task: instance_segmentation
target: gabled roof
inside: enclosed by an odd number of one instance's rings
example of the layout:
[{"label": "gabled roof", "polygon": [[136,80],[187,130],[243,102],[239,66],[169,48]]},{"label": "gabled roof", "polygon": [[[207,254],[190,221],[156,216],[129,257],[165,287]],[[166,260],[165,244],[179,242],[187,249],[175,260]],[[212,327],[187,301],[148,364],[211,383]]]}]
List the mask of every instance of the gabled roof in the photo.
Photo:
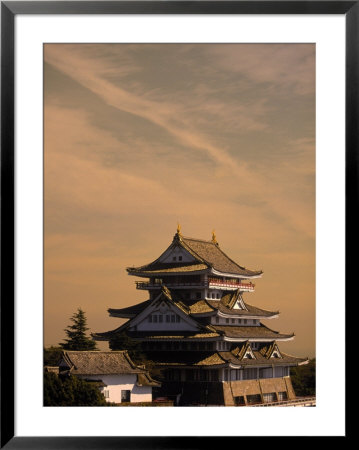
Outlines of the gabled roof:
[{"label": "gabled roof", "polygon": [[244,343],[234,348],[231,352],[239,361],[242,361],[246,354],[249,353],[255,360],[255,357],[250,345],[248,341],[247,341]]},{"label": "gabled roof", "polygon": [[184,237],[180,237],[183,247],[189,251],[195,258],[198,258],[219,272],[235,274],[247,276],[253,276],[260,275],[263,271],[255,271],[249,270],[235,262],[230,258],[220,249],[219,244],[215,241],[209,241]]},{"label": "gabled roof", "polygon": [[[186,306],[190,315],[205,314],[215,313],[217,310],[227,315],[238,316],[247,316],[270,317],[278,315],[280,311],[270,311],[258,308],[244,302],[243,303],[246,309],[233,309],[235,302],[231,305],[231,309],[222,302],[223,296],[221,300],[209,300],[205,299],[195,300],[177,300],[178,303]],[[112,308],[107,309],[111,317],[128,318],[134,317],[145,309],[151,302],[151,300],[147,300],[129,307],[116,309]],[[226,296],[232,295],[235,299],[235,293],[230,294],[226,294]],[[172,295],[172,299],[177,297]]]},{"label": "gabled roof", "polygon": [[[161,291],[157,297],[150,301],[142,303],[141,308],[138,314],[143,312],[145,315],[145,310],[155,304],[164,300],[172,305],[188,317],[188,322],[192,322],[193,326],[197,331],[190,334],[214,334],[218,337],[218,334],[211,325],[199,322],[191,316],[190,307],[180,300],[172,296],[170,290],[166,286],[162,286]],[[114,335],[130,328],[136,320],[137,315],[133,314],[127,322],[114,330],[100,333],[91,333],[92,338],[99,341],[102,340],[110,340]],[[171,331],[170,333],[175,335],[178,334],[182,335],[183,331]],[[163,335],[163,331],[158,331],[158,335]]]},{"label": "gabled roof", "polygon": [[[263,271],[253,271],[239,265],[226,255],[220,248],[218,244],[215,240],[209,241],[191,238],[182,236],[178,231],[175,235],[171,244],[159,258],[152,262],[144,266],[127,268],[128,274],[145,274],[149,275],[158,273],[175,272],[192,272],[205,270],[211,268],[219,272],[228,274],[239,275],[246,277],[252,277],[261,275]],[[175,246],[180,246],[191,254],[195,261],[187,263],[170,263],[166,264],[160,261],[161,256],[168,250]]]},{"label": "gabled roof", "polygon": [[208,351],[196,352],[180,351],[172,352],[174,351],[148,352],[149,358],[153,361],[156,366],[187,367],[193,367],[200,366],[205,367],[228,366],[229,364],[240,367],[251,367],[256,366],[262,367],[294,365],[303,364],[307,359],[294,357],[289,355],[283,354],[281,359],[271,359],[269,360],[258,351],[253,351],[254,359],[243,358],[245,353],[244,351],[247,347],[248,343],[236,347],[235,351]]},{"label": "gabled roof", "polygon": [[131,373],[138,374],[145,374],[147,371],[139,367],[131,360],[127,352],[128,351],[63,351],[60,366],[61,364],[62,370],[64,365],[66,365],[73,375],[102,375],[127,374]]},{"label": "gabled roof", "polygon": [[282,353],[282,358],[275,359],[271,358],[269,359],[262,355],[260,351],[254,351],[253,352],[255,359],[249,359],[237,357],[232,351],[220,351],[218,352],[221,358],[227,362],[233,365],[248,367],[259,366],[267,367],[270,366],[279,366],[296,365],[303,364],[308,358],[300,358],[289,355]]},{"label": "gabled roof", "polygon": [[220,300],[207,300],[208,304],[212,307],[223,313],[228,315],[247,316],[272,317],[278,315],[280,311],[270,311],[255,307],[246,303],[242,299],[241,303],[244,309],[233,309],[239,297],[239,290],[224,295]]},{"label": "gabled roof", "polygon": [[258,326],[241,326],[221,325],[212,325],[215,330],[229,338],[242,338],[251,339],[259,338],[277,340],[283,340],[290,339],[294,337],[294,333],[290,334],[282,334],[270,329],[262,324]]},{"label": "gabled roof", "polygon": [[272,342],[262,346],[260,350],[260,353],[268,359],[272,357],[272,356],[275,351],[279,353],[280,356],[282,356],[282,353],[281,353],[277,344],[275,341]]}]

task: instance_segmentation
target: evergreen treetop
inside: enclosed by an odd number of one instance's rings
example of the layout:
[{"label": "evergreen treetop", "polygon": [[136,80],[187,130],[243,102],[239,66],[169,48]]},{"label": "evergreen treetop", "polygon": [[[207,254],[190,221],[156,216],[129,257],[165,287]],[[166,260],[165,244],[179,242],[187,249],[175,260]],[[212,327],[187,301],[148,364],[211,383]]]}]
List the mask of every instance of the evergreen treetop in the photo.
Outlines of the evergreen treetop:
[{"label": "evergreen treetop", "polygon": [[87,328],[87,320],[84,311],[80,308],[78,308],[76,314],[75,312],[71,318],[73,324],[68,326],[64,331],[66,332],[67,338],[64,343],[60,343],[60,346],[65,350],[83,351],[90,350],[97,350],[96,342],[91,339],[87,337],[86,332],[89,328]]}]

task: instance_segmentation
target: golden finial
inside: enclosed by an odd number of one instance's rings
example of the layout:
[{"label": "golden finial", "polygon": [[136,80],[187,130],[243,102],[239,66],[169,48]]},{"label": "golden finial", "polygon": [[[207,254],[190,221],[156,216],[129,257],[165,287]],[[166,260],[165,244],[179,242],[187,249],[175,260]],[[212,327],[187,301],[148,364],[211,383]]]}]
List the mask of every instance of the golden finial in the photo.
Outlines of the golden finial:
[{"label": "golden finial", "polygon": [[216,230],[212,230],[212,242],[216,244],[217,244],[216,236],[215,231]]},{"label": "golden finial", "polygon": [[181,233],[181,226],[178,222],[177,224],[177,233],[180,237]]}]

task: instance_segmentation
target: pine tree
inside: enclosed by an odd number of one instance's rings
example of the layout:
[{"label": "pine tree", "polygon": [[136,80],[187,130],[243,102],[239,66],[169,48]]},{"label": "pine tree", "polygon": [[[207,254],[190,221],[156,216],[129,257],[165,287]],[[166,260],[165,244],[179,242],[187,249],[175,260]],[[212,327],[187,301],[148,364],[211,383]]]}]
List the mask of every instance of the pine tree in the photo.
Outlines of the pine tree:
[{"label": "pine tree", "polygon": [[61,343],[60,345],[63,349],[68,350],[84,351],[89,350],[97,350],[96,342],[86,336],[86,331],[90,328],[86,328],[87,322],[84,311],[79,307],[77,311],[71,318],[72,323],[73,321],[73,325],[70,325],[64,330],[69,338],[65,339],[65,343]]}]

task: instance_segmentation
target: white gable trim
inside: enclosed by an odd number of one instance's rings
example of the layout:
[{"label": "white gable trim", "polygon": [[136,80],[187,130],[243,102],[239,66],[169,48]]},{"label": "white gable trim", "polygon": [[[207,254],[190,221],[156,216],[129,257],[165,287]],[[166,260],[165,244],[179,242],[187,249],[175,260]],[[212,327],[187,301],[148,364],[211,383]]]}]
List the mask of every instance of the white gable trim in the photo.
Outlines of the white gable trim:
[{"label": "white gable trim", "polygon": [[172,244],[158,259],[158,261],[164,263],[172,263],[177,264],[175,263],[181,262],[185,263],[198,261],[197,259],[192,256],[189,252],[180,245],[178,244]]},{"label": "white gable trim", "polygon": [[275,354],[276,355],[277,353],[278,358],[283,358],[283,357],[277,345],[278,344],[275,344],[271,354],[270,357],[271,358],[276,358]]},{"label": "white gable trim", "polygon": [[147,320],[148,316],[161,309],[162,305],[166,305],[166,308],[179,316],[185,324],[186,323],[194,332],[201,328],[199,324],[194,320],[192,319],[173,303],[161,292],[146,308],[128,323],[130,327],[134,327]]},{"label": "white gable trim", "polygon": [[[256,359],[255,355],[254,354],[250,345],[248,345],[246,350],[242,358],[243,359]],[[251,358],[248,358],[248,356],[249,354]]]}]

